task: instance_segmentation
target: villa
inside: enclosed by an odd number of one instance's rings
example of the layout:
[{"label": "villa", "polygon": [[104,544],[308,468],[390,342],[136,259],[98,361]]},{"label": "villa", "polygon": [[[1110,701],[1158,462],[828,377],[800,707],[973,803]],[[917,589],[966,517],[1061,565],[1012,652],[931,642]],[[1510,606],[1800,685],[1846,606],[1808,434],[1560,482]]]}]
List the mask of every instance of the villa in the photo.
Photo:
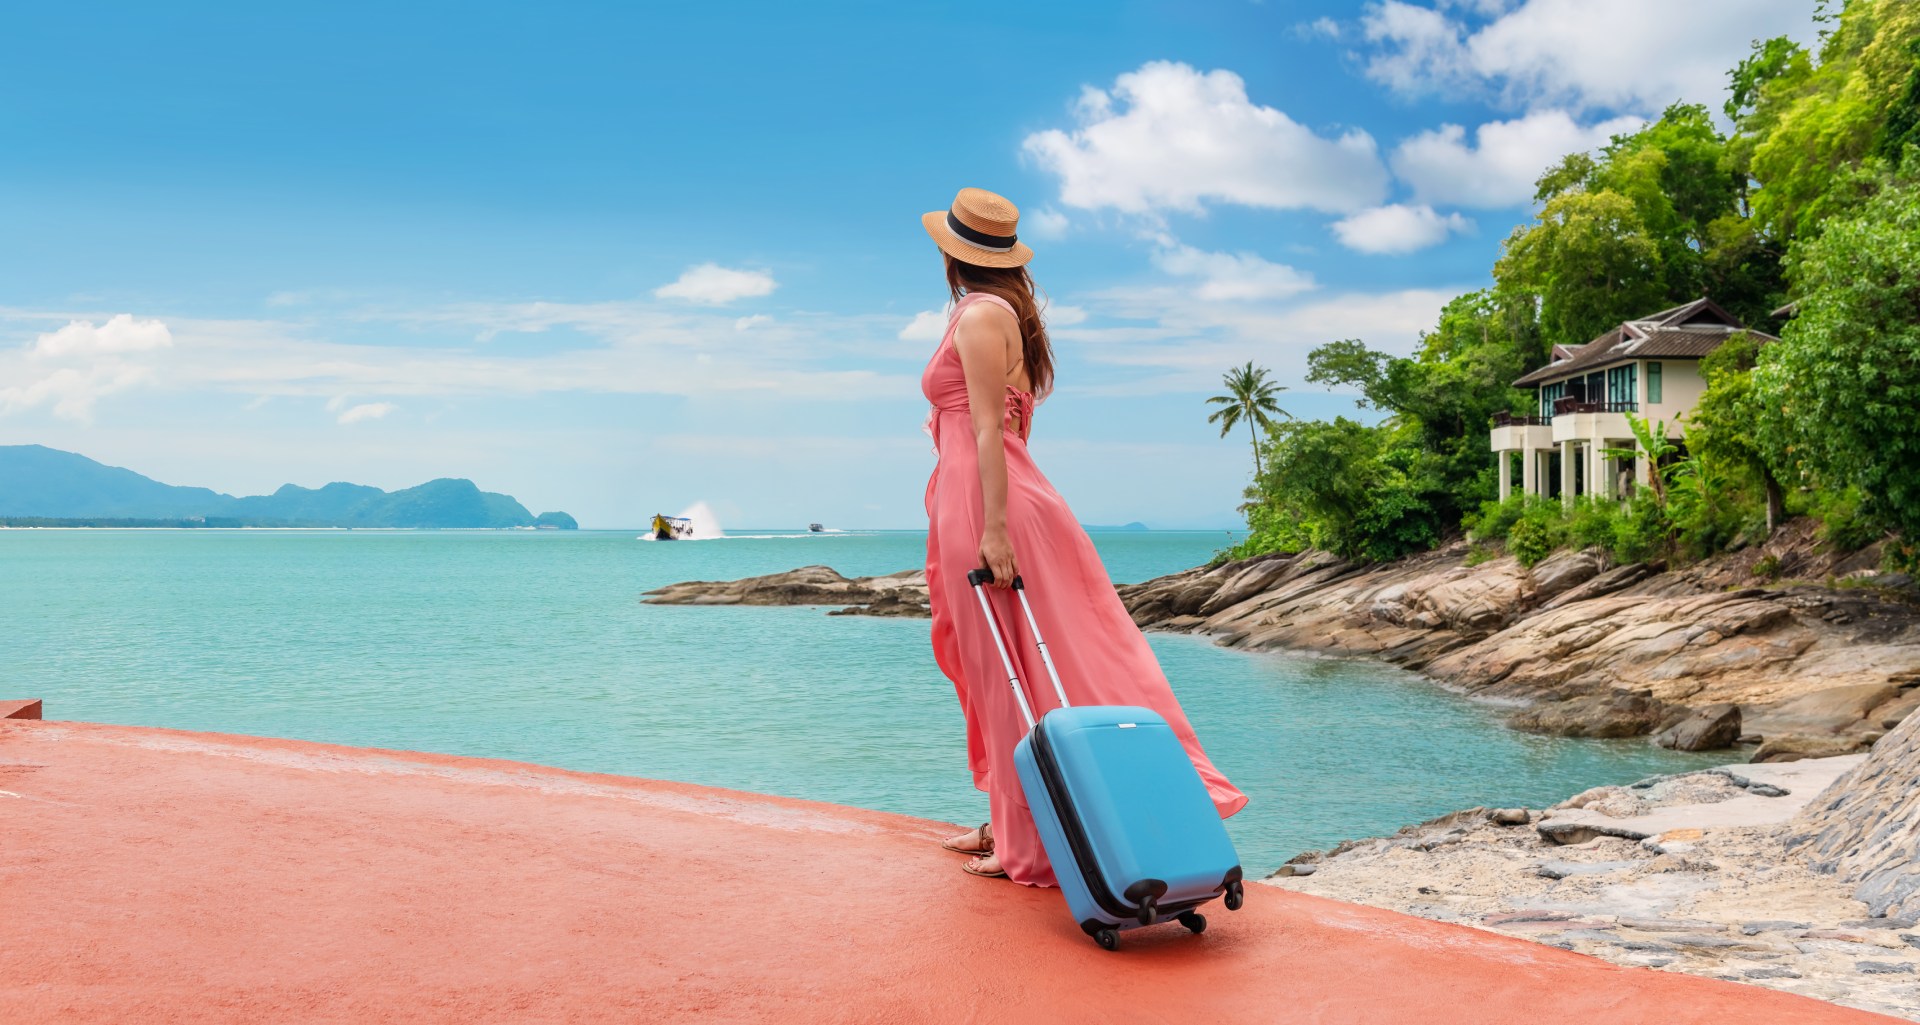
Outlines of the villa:
[{"label": "villa", "polygon": [[[1519,457],[1521,486],[1526,495],[1557,495],[1570,504],[1577,494],[1624,498],[1636,483],[1647,484],[1652,469],[1627,422],[1628,412],[1642,417],[1651,425],[1663,424],[1667,438],[1680,440],[1685,419],[1691,415],[1706,387],[1698,362],[1739,331],[1767,342],[1777,338],[1748,328],[1709,299],[1701,299],[1622,324],[1582,346],[1555,346],[1550,363],[1516,380],[1513,386],[1537,391],[1536,415],[1496,415],[1491,430],[1491,446],[1498,460],[1499,499],[1512,495],[1514,455]],[[1609,450],[1636,452],[1633,458],[1609,454]]]}]

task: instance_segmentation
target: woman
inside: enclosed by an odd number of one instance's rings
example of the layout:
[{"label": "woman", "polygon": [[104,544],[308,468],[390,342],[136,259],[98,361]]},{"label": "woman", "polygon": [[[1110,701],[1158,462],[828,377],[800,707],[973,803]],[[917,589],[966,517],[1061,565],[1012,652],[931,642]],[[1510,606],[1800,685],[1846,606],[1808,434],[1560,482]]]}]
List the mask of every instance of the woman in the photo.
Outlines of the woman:
[{"label": "woman", "polygon": [[[1017,240],[1017,208],[1000,195],[972,188],[961,190],[950,209],[926,214],[922,222],[945,257],[946,277],[954,303],[943,339],[923,374],[923,391],[933,408],[928,421],[939,458],[925,496],[929,522],[927,573],[933,615],[932,642],[938,664],[955,685],[967,726],[968,755],[976,786],[989,794],[990,823],[946,842],[946,848],[971,855],[964,871],[1039,886],[1055,885],[1014,768],[1013,751],[1026,730],[994,645],[965,576],[982,565],[994,575],[993,601],[1023,684],[1046,679],[1034,640],[1006,587],[1016,573],[1024,574],[1029,598],[1069,698],[1074,704],[1147,706],[1161,714],[1177,732],[1223,818],[1237,812],[1248,800],[1207,759],[1144,638],[1119,600],[1093,545],[1066,504],[1036,467],[1026,449],[1037,399],[1054,387],[1052,354],[1026,265],[1033,252]],[[1056,705],[1050,686],[1026,687],[1037,716]]]}]

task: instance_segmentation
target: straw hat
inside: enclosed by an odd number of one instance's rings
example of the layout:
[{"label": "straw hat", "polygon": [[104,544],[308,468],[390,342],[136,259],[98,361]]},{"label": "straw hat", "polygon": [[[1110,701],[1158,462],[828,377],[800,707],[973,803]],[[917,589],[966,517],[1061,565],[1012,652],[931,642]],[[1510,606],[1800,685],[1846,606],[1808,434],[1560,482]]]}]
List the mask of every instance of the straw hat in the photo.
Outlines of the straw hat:
[{"label": "straw hat", "polygon": [[1022,266],[1033,257],[1032,249],[1016,240],[1018,208],[1000,195],[979,188],[962,188],[949,210],[929,212],[922,217],[924,227],[942,251],[960,262],[984,267],[1007,268]]}]

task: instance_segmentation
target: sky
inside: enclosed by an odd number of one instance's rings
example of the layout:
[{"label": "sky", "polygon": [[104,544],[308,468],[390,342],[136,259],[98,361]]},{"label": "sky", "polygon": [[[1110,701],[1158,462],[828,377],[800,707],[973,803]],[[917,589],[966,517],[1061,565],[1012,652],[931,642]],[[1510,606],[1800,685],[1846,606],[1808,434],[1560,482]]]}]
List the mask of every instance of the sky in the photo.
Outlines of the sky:
[{"label": "sky", "polygon": [[945,280],[918,216],[976,185],[1016,201],[1056,347],[1058,387],[1036,416],[1031,452],[1083,522],[1230,528],[1252,467],[1248,439],[1205,422],[1224,370],[1250,360],[1272,371],[1294,416],[1355,414],[1354,399],[1302,381],[1309,349],[1345,337],[1404,354],[1451,296],[1486,285],[1502,241],[1530,216],[1534,178],[1564,153],[1594,148],[1679,99],[1720,107],[1729,70],[1759,37],[1815,38],[1814,0],[1405,0],[1326,2],[506,4],[211,4],[38,4],[10,11],[0,60],[0,444],[48,444],[173,482],[244,495],[344,479],[391,489],[456,476],[596,527],[631,527],[704,500],[727,526],[921,527],[930,454],[918,377],[944,326]]}]

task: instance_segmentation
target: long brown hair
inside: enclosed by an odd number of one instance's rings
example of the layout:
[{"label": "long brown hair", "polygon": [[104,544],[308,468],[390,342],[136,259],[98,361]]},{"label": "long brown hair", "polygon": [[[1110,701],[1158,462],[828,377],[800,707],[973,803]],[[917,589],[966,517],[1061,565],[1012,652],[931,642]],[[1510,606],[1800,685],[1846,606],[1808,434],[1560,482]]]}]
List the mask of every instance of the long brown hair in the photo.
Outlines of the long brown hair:
[{"label": "long brown hair", "polygon": [[948,256],[946,260],[946,275],[952,298],[957,303],[965,293],[978,292],[991,294],[1007,301],[1013,307],[1021,334],[1022,354],[1033,394],[1044,397],[1052,388],[1054,367],[1049,338],[1043,322],[1032,279],[1025,267],[991,268],[965,263]]}]

